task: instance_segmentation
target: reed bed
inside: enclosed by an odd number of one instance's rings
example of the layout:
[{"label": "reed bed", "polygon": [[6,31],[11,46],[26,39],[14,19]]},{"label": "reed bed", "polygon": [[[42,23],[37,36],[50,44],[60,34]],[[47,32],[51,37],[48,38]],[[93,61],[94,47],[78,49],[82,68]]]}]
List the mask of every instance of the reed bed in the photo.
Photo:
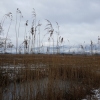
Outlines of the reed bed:
[{"label": "reed bed", "polygon": [[[54,29],[53,25],[50,21],[46,19],[47,24],[44,30],[47,31],[46,34],[41,34],[41,32],[40,28],[42,24],[41,25],[40,19],[37,24],[36,17],[36,13],[34,8],[33,7],[32,17],[32,21],[31,26],[29,32],[27,29],[28,23],[28,19],[25,23],[25,32],[24,34],[22,43],[19,43],[21,21],[23,17],[21,10],[18,7],[16,10],[16,22],[15,27],[16,45],[13,44],[10,38],[8,38],[10,27],[13,19],[12,14],[11,12],[8,13],[4,15],[1,21],[0,26],[0,100],[80,100],[84,98],[87,94],[89,96],[89,100],[91,100],[92,94],[93,94],[92,90],[100,88],[100,55],[99,57],[100,51],[100,39],[98,36],[98,43],[95,44],[91,39],[90,44],[91,45],[82,45],[82,44],[76,47],[77,49],[76,53],[75,52],[70,50],[75,47],[70,45],[70,41],[68,40],[67,52],[64,51],[64,46],[65,40],[60,34],[58,21],[57,23],[56,21],[57,29],[58,30]],[[10,21],[7,33],[6,32],[4,37],[4,32],[3,32],[5,29],[4,24],[6,20],[8,17],[10,18],[9,23]],[[48,46],[44,46],[44,43],[47,39]],[[81,55],[74,55],[74,54],[78,54],[77,53],[81,53]],[[72,55],[66,55],[66,53],[70,54]]]},{"label": "reed bed", "polygon": [[32,54],[34,55],[29,55],[25,54],[21,55],[22,54],[16,55],[12,54],[12,55],[3,54],[1,55],[0,56],[0,96],[1,100],[80,100],[86,96],[87,95],[91,96],[93,94],[92,89],[100,88],[100,56],[94,55],[90,56],[82,55],[48,55],[42,54],[38,55]]}]

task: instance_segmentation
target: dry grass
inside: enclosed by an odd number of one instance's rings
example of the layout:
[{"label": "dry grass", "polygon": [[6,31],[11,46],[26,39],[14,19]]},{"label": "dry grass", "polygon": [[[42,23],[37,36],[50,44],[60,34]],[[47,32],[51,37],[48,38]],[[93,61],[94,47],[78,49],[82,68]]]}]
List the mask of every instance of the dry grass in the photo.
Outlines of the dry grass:
[{"label": "dry grass", "polygon": [[[14,90],[10,90],[13,92],[11,92],[13,96],[13,100],[58,100],[80,100],[85,97],[85,95],[89,94],[90,95],[92,94],[91,90],[94,88],[99,88],[100,86],[100,56],[89,56],[79,55],[81,56],[76,55],[72,56],[73,55],[63,55],[65,56],[59,55],[6,55],[2,54],[4,55],[0,55],[0,67],[1,65],[0,75],[0,95],[2,98],[3,99],[4,98],[2,94],[6,87],[9,87],[10,84],[14,84]],[[6,72],[5,75],[1,73],[5,70],[3,69],[1,69],[5,64],[10,70],[10,66],[12,65],[14,66],[13,73],[16,73],[17,70],[19,72],[15,75],[17,76],[11,80],[8,76],[9,72]],[[17,85],[20,86],[21,91],[20,90],[19,94],[17,94],[16,89],[18,88]],[[41,80],[46,79],[47,77],[47,81],[42,82]],[[21,68],[17,68],[20,64]],[[34,84],[35,81],[37,85],[35,86],[34,87],[35,82]],[[43,89],[41,93],[41,88]],[[36,94],[33,93],[36,92]],[[15,94],[15,95],[13,94],[14,92]],[[24,89],[24,92],[22,92],[23,91]]]}]

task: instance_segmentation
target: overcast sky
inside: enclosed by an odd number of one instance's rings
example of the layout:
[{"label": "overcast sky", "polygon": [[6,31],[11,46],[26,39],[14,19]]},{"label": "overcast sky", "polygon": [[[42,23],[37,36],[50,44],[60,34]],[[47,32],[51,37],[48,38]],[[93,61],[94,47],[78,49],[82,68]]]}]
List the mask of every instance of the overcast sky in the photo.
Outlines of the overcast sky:
[{"label": "overcast sky", "polygon": [[[98,39],[98,36],[100,36],[100,0],[0,0],[0,20],[2,20],[3,16],[4,15],[12,11],[13,19],[8,35],[8,38],[9,36],[14,44],[16,39],[15,37],[16,35],[15,31],[16,15],[16,9],[19,8],[22,13],[23,17],[23,18],[21,21],[19,33],[19,40],[20,44],[24,39],[25,25],[26,20],[28,20],[28,26],[26,29],[27,34],[29,34],[32,22],[32,13],[34,7],[36,13],[37,24],[39,20],[42,25],[40,29],[41,29],[41,41],[45,33],[48,31],[44,30],[47,23],[48,22],[44,19],[48,19],[52,24],[55,31],[57,31],[57,27],[56,23],[57,21],[60,27],[59,30],[60,30],[60,34],[64,39],[64,44],[66,45],[70,44],[68,43],[68,39],[72,45],[77,44],[83,44],[84,42],[88,44],[91,40],[95,43],[97,43]],[[4,31],[4,34],[6,34],[10,23],[10,19],[6,19],[3,27]],[[44,41],[45,45],[47,43],[49,35],[47,35],[47,40],[45,37]],[[55,41],[56,43],[56,33],[54,32],[55,36],[54,34]],[[16,23],[19,23],[19,18],[18,16],[18,22]],[[2,35],[0,35],[0,36],[4,36]],[[17,26],[18,28],[18,25]]]}]

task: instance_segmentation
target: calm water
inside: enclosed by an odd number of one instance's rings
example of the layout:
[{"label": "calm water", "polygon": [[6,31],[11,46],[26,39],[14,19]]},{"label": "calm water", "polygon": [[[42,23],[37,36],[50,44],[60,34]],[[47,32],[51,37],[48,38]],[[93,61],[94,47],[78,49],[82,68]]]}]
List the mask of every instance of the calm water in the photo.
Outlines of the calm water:
[{"label": "calm water", "polygon": [[[58,80],[49,80],[48,78],[44,78],[44,79],[35,80],[31,82],[26,82],[18,84],[16,84],[12,83],[3,90],[3,96],[2,100],[12,100],[16,98],[16,99],[21,100],[19,99],[24,98],[24,100],[28,100],[31,98],[29,97],[34,97],[39,93],[43,94],[47,92],[47,89],[51,89],[50,88],[54,91],[53,92],[57,93],[56,92],[61,90],[63,91],[67,91],[68,88],[70,84],[68,83],[70,82]],[[50,83],[52,84],[49,84]]]}]

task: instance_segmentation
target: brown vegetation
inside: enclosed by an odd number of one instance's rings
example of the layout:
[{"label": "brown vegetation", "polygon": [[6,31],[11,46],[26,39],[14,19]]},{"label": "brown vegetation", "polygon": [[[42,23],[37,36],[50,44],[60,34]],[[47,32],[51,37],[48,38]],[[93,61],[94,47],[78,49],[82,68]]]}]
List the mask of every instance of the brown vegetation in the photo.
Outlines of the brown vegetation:
[{"label": "brown vegetation", "polygon": [[[11,83],[14,84],[14,88],[13,93],[15,93],[15,95],[11,94],[13,95],[13,100],[38,100],[80,100],[86,96],[87,94],[91,95],[91,90],[94,88],[99,88],[100,86],[100,56],[95,56],[75,55],[42,55],[44,54],[38,55],[7,55],[1,54],[3,55],[0,55],[0,80],[0,96],[3,98],[2,94],[5,89],[8,89],[5,87],[8,87]],[[3,66],[5,66],[10,69],[11,64],[12,66],[13,64],[14,68],[12,71],[12,73],[16,73],[16,71],[18,71],[15,78],[12,79],[12,80],[8,77],[9,71],[5,72],[7,73],[1,73],[4,71]],[[16,91],[17,87],[17,83],[18,85],[19,83],[20,89],[25,90],[22,95],[21,91],[19,91],[19,96]],[[34,90],[34,81],[36,81],[37,87],[37,88],[38,89]],[[42,84],[41,80],[47,78],[48,83],[46,81]],[[19,64],[21,68],[17,68],[17,67]],[[41,89],[42,87],[43,91],[41,93]],[[27,85],[21,85],[25,83]],[[36,91],[36,93],[37,94],[32,93]],[[64,85],[64,88],[60,88],[63,87]],[[44,83],[44,87],[43,85]]]}]

